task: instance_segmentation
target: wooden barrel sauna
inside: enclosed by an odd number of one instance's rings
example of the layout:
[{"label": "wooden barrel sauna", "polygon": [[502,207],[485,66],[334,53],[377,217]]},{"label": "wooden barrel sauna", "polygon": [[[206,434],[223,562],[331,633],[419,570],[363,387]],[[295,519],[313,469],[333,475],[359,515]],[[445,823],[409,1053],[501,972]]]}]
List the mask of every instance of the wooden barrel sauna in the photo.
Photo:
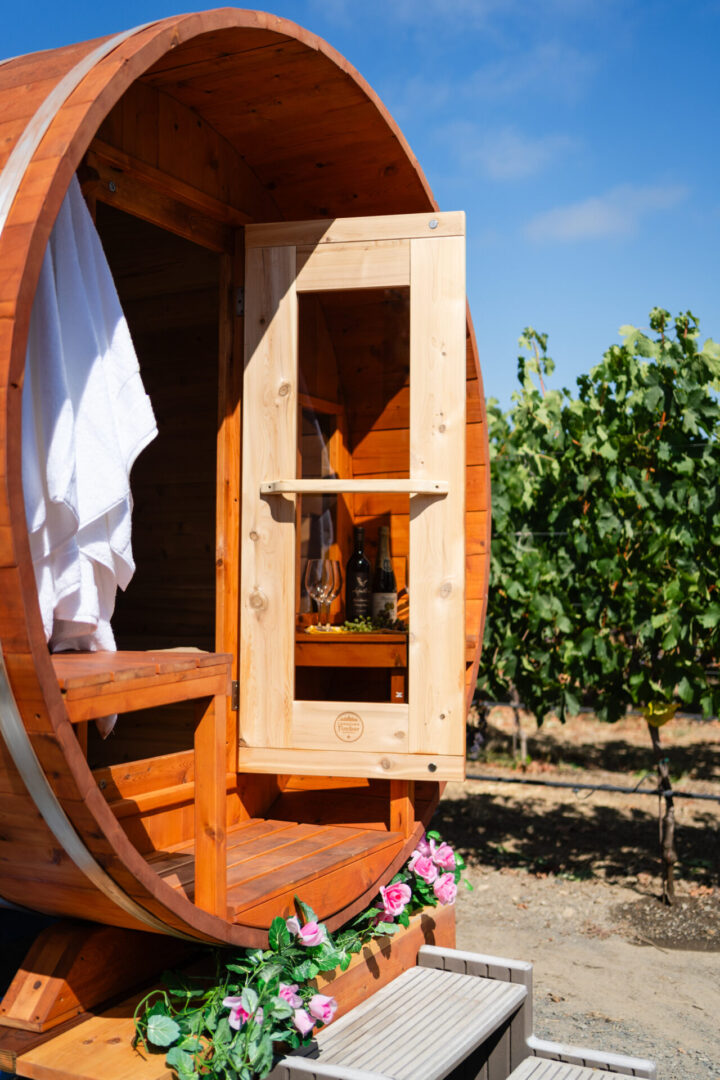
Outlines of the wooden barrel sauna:
[{"label": "wooden barrel sauna", "polygon": [[[302,896],[333,929],[363,907],[406,859],[434,808],[445,780],[463,775],[465,694],[471,697],[480,649],[488,579],[489,493],[484,398],[461,270],[462,214],[440,214],[421,170],[397,126],[364,80],[326,43],[285,19],[253,11],[221,9],[162,20],[117,35],[5,61],[0,72],[0,898],[42,912],[210,942],[259,945],[272,918]],[[128,320],[161,433],[133,467],[135,576],[112,619],[119,652],[50,655],[42,628],[23,505],[21,399],[30,314],[48,237],[74,173],[93,214]],[[399,577],[409,565],[410,634],[326,635],[307,633],[297,566],[329,505],[335,556],[347,561],[354,525],[364,524],[371,545],[381,524],[388,524]],[[437,354],[460,353],[460,395],[437,369]],[[101,741],[91,721],[114,710],[121,715],[112,738]],[[450,719],[440,699],[446,685],[453,702]],[[452,575],[459,551],[466,574]],[[318,475],[317,445],[328,458]]]}]

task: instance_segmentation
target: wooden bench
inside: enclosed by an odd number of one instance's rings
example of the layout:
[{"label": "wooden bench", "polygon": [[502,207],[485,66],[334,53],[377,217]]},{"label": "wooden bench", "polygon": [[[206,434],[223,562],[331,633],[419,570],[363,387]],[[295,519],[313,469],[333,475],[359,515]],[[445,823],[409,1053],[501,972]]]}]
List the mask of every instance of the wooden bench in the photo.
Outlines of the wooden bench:
[{"label": "wooden bench", "polygon": [[418,952],[417,964],[358,1007],[320,1031],[308,1056],[288,1055],[276,1067],[269,1080],[441,1080],[448,1076],[486,1080],[601,1080],[621,1074],[654,1080],[657,1071],[651,1061],[539,1040],[532,1033],[532,964],[425,944]]},{"label": "wooden bench", "polygon": [[231,655],[199,652],[147,652],[134,652],[55,653],[51,658],[71,723],[82,723],[108,714],[128,712],[186,700],[228,695],[230,687]]},{"label": "wooden bench", "polygon": [[[553,1059],[548,1059],[537,1057],[532,1057],[527,1059],[513,1071],[508,1080],[613,1080],[617,1077],[617,1073],[576,1064],[566,1063]],[[642,1076],[647,1074],[641,1073],[635,1073],[630,1075]]]},{"label": "wooden bench", "polygon": [[198,907],[225,918],[227,914],[226,830],[227,704],[231,686],[231,655],[194,652],[137,652],[56,653],[51,658],[71,724],[80,725],[109,714],[130,712],[182,701],[198,700],[198,714],[194,737],[195,813],[194,902]]},{"label": "wooden bench", "polygon": [[488,1080],[504,1080],[510,1044],[516,1041],[518,1053],[525,1033],[521,1013],[529,995],[526,986],[424,966],[414,966],[317,1035],[317,1060],[286,1056],[271,1075],[273,1080],[298,1080],[309,1075],[345,1080],[440,1080],[469,1059],[476,1059],[478,1070],[484,1067]]}]

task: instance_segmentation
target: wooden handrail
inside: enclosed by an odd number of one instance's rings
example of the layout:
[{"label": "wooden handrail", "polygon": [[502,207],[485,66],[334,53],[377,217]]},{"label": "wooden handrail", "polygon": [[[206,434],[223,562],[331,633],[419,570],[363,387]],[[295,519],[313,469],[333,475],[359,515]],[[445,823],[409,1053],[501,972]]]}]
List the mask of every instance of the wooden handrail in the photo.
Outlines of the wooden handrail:
[{"label": "wooden handrail", "polygon": [[434,481],[410,479],[325,479],[282,479],[260,483],[260,494],[330,494],[343,493],[366,494],[402,494],[447,495],[449,488],[447,481]]}]

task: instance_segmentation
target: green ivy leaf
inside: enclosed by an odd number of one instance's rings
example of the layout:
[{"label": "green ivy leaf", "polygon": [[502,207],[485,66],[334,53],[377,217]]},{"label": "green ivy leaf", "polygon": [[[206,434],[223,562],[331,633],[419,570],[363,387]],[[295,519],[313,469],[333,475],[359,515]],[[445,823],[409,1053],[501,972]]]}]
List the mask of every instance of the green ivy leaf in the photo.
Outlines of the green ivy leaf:
[{"label": "green ivy leaf", "polygon": [[282,917],[277,917],[273,919],[268,932],[268,938],[270,949],[276,952],[291,944],[291,936],[285,921]]},{"label": "green ivy leaf", "polygon": [[177,1022],[168,1015],[160,1014],[156,1014],[149,1017],[147,1024],[147,1037],[150,1042],[159,1047],[169,1047],[179,1038],[181,1031]]},{"label": "green ivy leaf", "polygon": [[175,1046],[170,1049],[165,1058],[165,1062],[168,1067],[175,1068],[181,1080],[187,1080],[198,1075],[195,1069],[194,1059],[191,1054],[179,1047]]}]

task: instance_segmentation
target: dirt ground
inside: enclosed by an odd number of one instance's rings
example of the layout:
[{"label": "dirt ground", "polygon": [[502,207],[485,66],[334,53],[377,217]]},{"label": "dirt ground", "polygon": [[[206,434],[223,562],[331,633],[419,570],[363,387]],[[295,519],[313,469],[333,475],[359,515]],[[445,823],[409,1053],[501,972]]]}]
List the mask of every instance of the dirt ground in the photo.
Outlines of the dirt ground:
[{"label": "dirt ground", "polygon": [[[658,853],[658,801],[656,797],[467,780],[464,785],[449,785],[434,821],[439,832],[463,852],[474,891],[461,890],[457,906],[457,947],[534,962],[535,1032],[541,1037],[655,1059],[660,1080],[720,1080],[720,802],[676,799],[677,899],[673,909],[662,906]],[[530,755],[524,769],[507,767],[514,720],[510,709],[492,711],[480,761],[468,763],[468,773],[654,788],[653,760],[646,725],[640,717],[630,717],[615,725],[604,725],[584,715],[563,725],[550,717],[539,733],[530,717],[522,720]],[[677,718],[661,729],[675,789],[720,795],[720,723]]]}]

